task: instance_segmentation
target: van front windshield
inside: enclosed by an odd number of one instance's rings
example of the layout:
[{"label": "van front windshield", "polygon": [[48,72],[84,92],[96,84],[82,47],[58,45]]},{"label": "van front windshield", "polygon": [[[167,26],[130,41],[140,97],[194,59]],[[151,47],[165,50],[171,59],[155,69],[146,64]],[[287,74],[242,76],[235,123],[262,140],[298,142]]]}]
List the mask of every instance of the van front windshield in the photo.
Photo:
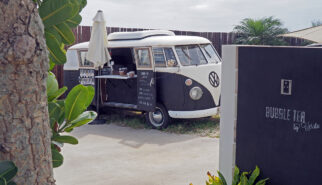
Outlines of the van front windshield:
[{"label": "van front windshield", "polygon": [[182,65],[185,66],[194,65],[207,64],[207,61],[201,50],[198,45],[190,45],[186,46],[175,46],[177,54]]},{"label": "van front windshield", "polygon": [[218,56],[216,52],[212,46],[211,44],[204,44],[199,46],[201,47],[201,48],[205,54],[206,57],[210,64],[211,63],[218,63],[220,62],[220,58]]}]

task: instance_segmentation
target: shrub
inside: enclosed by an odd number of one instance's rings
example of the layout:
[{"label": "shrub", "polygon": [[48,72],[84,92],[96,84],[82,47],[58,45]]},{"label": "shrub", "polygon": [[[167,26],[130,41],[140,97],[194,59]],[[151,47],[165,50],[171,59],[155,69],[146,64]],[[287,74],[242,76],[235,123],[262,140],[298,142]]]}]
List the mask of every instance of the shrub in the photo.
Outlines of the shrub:
[{"label": "shrub", "polygon": [[[236,166],[234,170],[234,174],[233,178],[232,185],[254,185],[256,180],[260,173],[260,169],[256,166],[255,170],[251,173],[252,172],[242,172],[240,175],[240,171],[238,167]],[[223,175],[218,171],[218,177],[216,176],[211,175],[210,171],[209,173],[208,171],[207,174],[209,179],[210,180],[206,181],[206,185],[227,185],[227,183]],[[260,180],[255,184],[256,185],[265,185],[268,178]]]}]

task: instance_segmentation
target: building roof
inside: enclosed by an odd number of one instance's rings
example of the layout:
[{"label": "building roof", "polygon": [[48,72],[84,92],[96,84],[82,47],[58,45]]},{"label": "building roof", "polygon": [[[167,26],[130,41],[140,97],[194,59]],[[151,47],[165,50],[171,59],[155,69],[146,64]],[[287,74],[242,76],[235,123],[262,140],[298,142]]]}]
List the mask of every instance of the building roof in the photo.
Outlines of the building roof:
[{"label": "building roof", "polygon": [[313,27],[300,30],[294,32],[288,33],[282,35],[280,36],[287,37],[291,37],[300,38],[312,41],[318,43],[322,44],[322,25],[314,27]]}]

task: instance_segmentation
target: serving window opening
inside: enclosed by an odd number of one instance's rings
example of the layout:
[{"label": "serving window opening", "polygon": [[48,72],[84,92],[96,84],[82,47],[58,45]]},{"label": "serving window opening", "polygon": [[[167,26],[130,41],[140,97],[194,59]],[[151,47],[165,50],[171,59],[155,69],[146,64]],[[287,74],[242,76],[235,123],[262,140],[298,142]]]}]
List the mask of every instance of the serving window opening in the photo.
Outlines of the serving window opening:
[{"label": "serving window opening", "polygon": [[111,62],[112,60],[114,64],[112,67],[113,67],[113,71],[114,73],[118,73],[119,71],[132,72],[136,73],[136,67],[133,55],[132,48],[112,48],[108,51],[110,51],[111,58]]},{"label": "serving window opening", "polygon": [[[103,92],[102,90],[104,104],[110,106],[133,108],[137,103],[137,80],[136,75],[137,71],[133,54],[133,48],[109,48],[111,59],[112,74],[107,76],[102,82],[102,86]],[[105,66],[108,68],[110,66]]]}]

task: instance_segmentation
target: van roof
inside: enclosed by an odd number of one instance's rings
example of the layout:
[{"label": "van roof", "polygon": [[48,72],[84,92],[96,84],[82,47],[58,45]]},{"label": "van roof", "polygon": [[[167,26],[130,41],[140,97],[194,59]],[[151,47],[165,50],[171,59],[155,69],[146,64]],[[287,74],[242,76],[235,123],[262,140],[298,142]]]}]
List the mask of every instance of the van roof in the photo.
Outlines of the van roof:
[{"label": "van roof", "polygon": [[[149,31],[127,32],[117,32],[109,34],[108,39],[109,40],[108,44],[108,48],[132,47],[136,47],[159,46],[167,46],[180,45],[201,44],[205,44],[212,43],[207,39],[202,37],[194,36],[176,36],[173,32],[169,31],[161,30],[151,30]],[[89,42],[84,42],[72,46],[68,50],[75,49],[87,49]]]},{"label": "van roof", "polygon": [[131,40],[138,40],[143,39],[148,37],[157,36],[173,36],[175,35],[174,32],[165,30],[147,30],[145,31],[125,32],[115,32],[108,35],[108,40],[111,41]]}]

